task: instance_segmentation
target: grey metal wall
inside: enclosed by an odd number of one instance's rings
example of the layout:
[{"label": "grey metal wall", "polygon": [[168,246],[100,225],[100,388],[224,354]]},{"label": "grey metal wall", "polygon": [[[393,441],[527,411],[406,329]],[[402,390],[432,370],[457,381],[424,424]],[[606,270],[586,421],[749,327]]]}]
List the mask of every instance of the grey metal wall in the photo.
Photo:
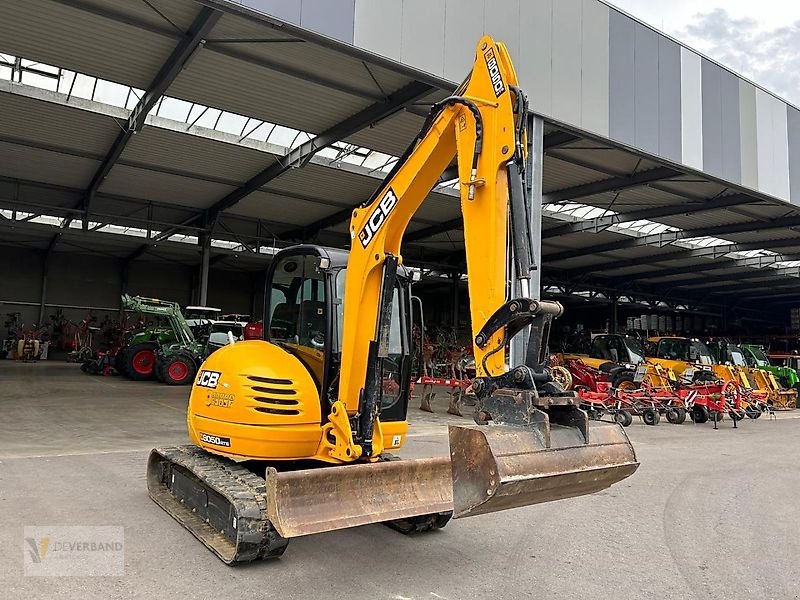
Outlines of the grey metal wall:
[{"label": "grey metal wall", "polygon": [[[101,319],[107,314],[115,318],[120,299],[122,262],[111,258],[57,251],[53,255],[49,269],[46,303],[53,305],[105,307],[116,309],[109,312],[94,311]],[[0,336],[6,335],[2,323],[8,312],[21,312],[24,323],[34,323],[38,318],[41,293],[41,280],[44,252],[11,246],[0,246],[0,305]],[[128,286],[128,293],[173,300],[184,304],[191,303],[196,270],[190,267],[142,260],[131,263]],[[263,297],[261,276],[252,290],[246,283],[249,275],[237,272],[213,269],[210,273],[208,304],[230,312],[250,313],[252,299],[259,313]],[[78,323],[88,312],[79,308],[63,310],[66,317]],[[51,305],[45,308],[46,319],[55,311]]]},{"label": "grey metal wall", "polygon": [[241,0],[245,4],[288,21],[455,82],[460,81],[470,66],[475,42],[485,31],[508,44],[523,86],[528,90],[533,110],[545,116],[764,193],[800,204],[800,113],[781,100],[598,0]]}]

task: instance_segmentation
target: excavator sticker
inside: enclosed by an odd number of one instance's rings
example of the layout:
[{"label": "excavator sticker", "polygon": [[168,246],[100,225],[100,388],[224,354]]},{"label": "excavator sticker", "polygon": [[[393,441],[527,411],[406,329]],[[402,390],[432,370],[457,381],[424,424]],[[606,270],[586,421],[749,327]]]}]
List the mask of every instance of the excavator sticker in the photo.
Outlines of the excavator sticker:
[{"label": "excavator sticker", "polygon": [[218,380],[222,373],[214,371],[206,370],[202,370],[199,375],[196,384],[201,387],[205,387],[213,389],[217,388]]},{"label": "excavator sticker", "polygon": [[496,97],[500,97],[505,92],[505,88],[500,71],[493,49],[489,48],[484,54],[487,66]]},{"label": "excavator sticker", "polygon": [[370,216],[366,224],[359,234],[362,247],[366,248],[396,205],[398,200],[396,195],[390,187],[384,195],[375,209]]},{"label": "excavator sticker", "polygon": [[207,433],[200,432],[200,437],[201,441],[210,444],[225,447],[231,447],[231,443],[230,438],[207,434]]}]

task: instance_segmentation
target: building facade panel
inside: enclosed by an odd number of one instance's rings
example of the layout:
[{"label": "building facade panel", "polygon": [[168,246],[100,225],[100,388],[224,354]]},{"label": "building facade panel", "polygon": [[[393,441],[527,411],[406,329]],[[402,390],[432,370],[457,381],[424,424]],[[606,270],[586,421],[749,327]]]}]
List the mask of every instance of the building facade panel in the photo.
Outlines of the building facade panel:
[{"label": "building facade panel", "polygon": [[792,107],[788,107],[787,114],[788,142],[788,156],[790,168],[790,199],[792,203],[800,205],[800,111]]},{"label": "building facade panel", "polygon": [[758,189],[758,164],[756,112],[756,88],[751,83],[739,79],[739,106],[741,169],[741,184],[753,189]]},{"label": "building facade panel", "polygon": [[301,26],[310,30],[319,32],[339,40],[352,44],[354,39],[354,24],[355,0],[302,0],[301,9]]},{"label": "building facade panel", "polygon": [[675,162],[680,163],[682,158],[681,137],[682,126],[681,119],[681,49],[678,44],[664,37],[659,37],[659,113],[658,117],[659,133],[659,154]]},{"label": "building facade panel", "polygon": [[635,90],[634,83],[635,61],[635,22],[627,16],[615,11],[611,11],[609,25],[609,96],[609,137],[627,144],[635,145]]},{"label": "building facade panel", "polygon": [[400,61],[401,57],[402,33],[400,25],[402,21],[402,3],[391,0],[356,0],[354,18],[354,44],[382,56]]},{"label": "building facade panel", "polygon": [[741,183],[741,156],[739,83],[740,79],[728,71],[720,69],[720,102],[721,108],[720,115],[722,139],[722,175],[725,180],[735,183]]},{"label": "building facade panel", "polygon": [[299,25],[301,20],[301,2],[296,0],[247,0],[243,3],[252,8],[273,16],[292,24]]},{"label": "building facade panel", "polygon": [[699,170],[703,170],[703,123],[702,100],[702,68],[701,57],[695,53],[685,48],[681,48],[681,132],[682,163]]},{"label": "building facade panel", "polygon": [[558,0],[553,2],[552,69],[552,115],[556,120],[581,125],[581,56],[582,0]]},{"label": "building facade panel", "polygon": [[[520,37],[521,33],[519,24],[521,0],[503,0],[484,3],[483,32],[491,34],[494,38],[503,42],[509,51],[515,64],[520,62]],[[461,77],[467,72],[463,71]]]},{"label": "building facade panel", "polygon": [[474,49],[477,41],[484,33],[484,14],[485,0],[447,0],[446,4],[444,36],[444,76],[454,82],[460,82],[472,66]]},{"label": "building facade panel", "polygon": [[520,60],[515,65],[520,82],[527,91],[531,110],[541,115],[550,116],[552,109],[552,97],[550,91],[552,87],[552,34],[553,0],[528,0],[520,3]]},{"label": "building facade panel", "polygon": [[[444,76],[444,60],[445,0],[403,0],[402,27],[402,46],[401,50],[402,62],[409,64],[435,75]],[[472,57],[472,52],[468,52],[468,56]]]},{"label": "building facade panel", "polygon": [[639,23],[635,23],[635,46],[634,50],[635,62],[634,80],[635,96],[635,146],[648,152],[659,153],[659,53],[658,34]]},{"label": "building facade panel", "polygon": [[607,137],[609,133],[609,7],[594,0],[582,0],[582,33],[581,126],[588,131]]},{"label": "building facade panel", "polygon": [[703,167],[706,172],[717,177],[723,177],[722,146],[722,127],[721,68],[704,57],[701,61],[702,117],[703,145]]}]

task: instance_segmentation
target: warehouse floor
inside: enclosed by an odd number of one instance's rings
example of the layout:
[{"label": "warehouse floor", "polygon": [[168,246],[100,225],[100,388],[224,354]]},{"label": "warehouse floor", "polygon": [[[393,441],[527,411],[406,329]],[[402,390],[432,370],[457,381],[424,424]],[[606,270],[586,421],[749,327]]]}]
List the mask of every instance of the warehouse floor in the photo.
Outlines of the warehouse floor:
[{"label": "warehouse floor", "polygon": [[[318,598],[383,599],[562,598],[667,599],[800,598],[800,434],[800,414],[784,413],[775,420],[746,421],[735,431],[727,420],[717,432],[709,424],[647,427],[635,422],[628,430],[642,464],[636,475],[600,494],[450,523],[445,531],[410,538],[378,525],[293,540],[282,560],[233,568],[225,566],[147,498],[143,467],[150,447],[185,442],[184,410],[188,389],[81,374],[77,366],[60,363],[21,364],[4,361],[0,365],[0,585],[4,599],[65,598]],[[125,575],[121,577],[23,577],[23,525],[123,525],[125,529]],[[403,455],[422,456],[447,452],[445,422],[454,418],[424,414],[410,410],[413,434]]]}]

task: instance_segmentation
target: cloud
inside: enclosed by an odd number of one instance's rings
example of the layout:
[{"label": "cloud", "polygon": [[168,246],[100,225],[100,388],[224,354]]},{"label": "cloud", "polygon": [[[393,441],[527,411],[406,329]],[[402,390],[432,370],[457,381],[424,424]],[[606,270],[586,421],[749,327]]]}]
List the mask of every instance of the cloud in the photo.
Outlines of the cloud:
[{"label": "cloud", "polygon": [[695,15],[693,24],[688,25],[677,37],[728,67],[742,74],[795,104],[800,104],[800,20],[775,28],[763,28],[754,18],[734,18],[724,9],[718,8],[708,13]]}]

